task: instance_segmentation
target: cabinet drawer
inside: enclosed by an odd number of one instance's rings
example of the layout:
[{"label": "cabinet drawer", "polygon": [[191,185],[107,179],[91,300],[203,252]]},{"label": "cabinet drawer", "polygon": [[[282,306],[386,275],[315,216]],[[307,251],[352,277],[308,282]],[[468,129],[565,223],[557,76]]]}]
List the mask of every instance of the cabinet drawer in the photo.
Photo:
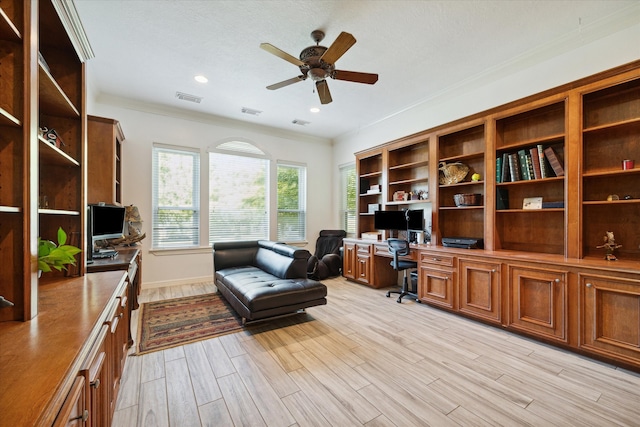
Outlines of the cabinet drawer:
[{"label": "cabinet drawer", "polygon": [[420,255],[420,263],[425,264],[453,267],[454,256],[444,255],[439,253],[421,252]]},{"label": "cabinet drawer", "polygon": [[371,246],[372,245],[366,244],[360,244],[358,243],[354,246],[356,246],[356,249],[357,253],[362,254],[370,254]]}]

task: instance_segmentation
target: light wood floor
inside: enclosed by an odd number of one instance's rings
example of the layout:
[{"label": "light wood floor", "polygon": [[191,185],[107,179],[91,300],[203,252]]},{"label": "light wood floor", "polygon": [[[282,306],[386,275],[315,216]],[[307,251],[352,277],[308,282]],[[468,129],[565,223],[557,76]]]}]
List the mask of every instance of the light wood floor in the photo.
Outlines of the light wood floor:
[{"label": "light wood floor", "polygon": [[[329,289],[328,306],[308,308],[307,313],[250,326],[245,331],[147,355],[128,357],[112,426],[336,426],[531,426],[640,426],[640,375],[554,348],[408,300],[400,304],[384,296],[384,290],[376,290],[337,278],[325,281]],[[141,292],[141,302],[212,291],[210,287],[199,284]]]}]

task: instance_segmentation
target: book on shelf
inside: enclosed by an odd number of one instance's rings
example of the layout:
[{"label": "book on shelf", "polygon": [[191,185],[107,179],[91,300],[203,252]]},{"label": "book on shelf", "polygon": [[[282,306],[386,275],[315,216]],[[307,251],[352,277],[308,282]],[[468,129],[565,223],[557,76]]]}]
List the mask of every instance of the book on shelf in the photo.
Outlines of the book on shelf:
[{"label": "book on shelf", "polygon": [[496,209],[498,210],[502,210],[509,209],[509,196],[508,191],[505,187],[501,187],[496,189]]},{"label": "book on shelf", "polygon": [[522,180],[520,169],[520,167],[518,163],[518,156],[516,153],[512,153],[508,155],[509,163],[509,170],[511,179],[509,181],[514,182]]},{"label": "book on shelf", "polygon": [[557,177],[564,176],[564,169],[562,164],[554,149],[552,147],[548,147],[544,149],[545,156],[548,160],[551,167]]},{"label": "book on shelf", "polygon": [[520,170],[520,175],[522,180],[527,180],[532,179],[529,177],[529,173],[527,165],[526,154],[526,150],[522,149],[518,151],[518,159]]},{"label": "book on shelf", "polygon": [[544,152],[544,146],[541,144],[537,144],[538,158],[541,171],[541,178],[545,178],[549,177],[547,160],[546,160]]},{"label": "book on shelf", "polygon": [[496,159],[496,183],[501,183],[502,181],[502,157],[498,156]]},{"label": "book on shelf", "polygon": [[539,156],[539,152],[537,147],[532,147],[529,151],[529,158],[531,162],[531,165],[533,169],[533,175],[534,179],[540,179],[542,178],[540,162]]},{"label": "book on shelf", "polygon": [[510,182],[511,180],[510,170],[509,165],[509,154],[507,153],[503,153],[502,158],[502,171],[501,182]]},{"label": "book on shelf", "polygon": [[528,175],[528,179],[530,180],[534,180],[535,178],[532,158],[529,152],[527,152],[525,157],[526,159],[526,163]]}]

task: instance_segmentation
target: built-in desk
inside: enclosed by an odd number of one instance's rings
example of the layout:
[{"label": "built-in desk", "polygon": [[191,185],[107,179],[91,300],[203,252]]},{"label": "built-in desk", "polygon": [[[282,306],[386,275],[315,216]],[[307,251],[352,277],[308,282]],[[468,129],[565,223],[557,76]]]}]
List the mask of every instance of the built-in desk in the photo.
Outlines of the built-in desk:
[{"label": "built-in desk", "polygon": [[[376,288],[381,288],[398,285],[398,272],[393,269],[390,262],[392,256],[388,249],[388,245],[386,241],[380,241],[353,239],[347,238],[343,240],[343,276],[348,279]],[[410,255],[402,258],[411,260],[418,261],[419,257],[419,248],[425,245],[412,245]]]}]

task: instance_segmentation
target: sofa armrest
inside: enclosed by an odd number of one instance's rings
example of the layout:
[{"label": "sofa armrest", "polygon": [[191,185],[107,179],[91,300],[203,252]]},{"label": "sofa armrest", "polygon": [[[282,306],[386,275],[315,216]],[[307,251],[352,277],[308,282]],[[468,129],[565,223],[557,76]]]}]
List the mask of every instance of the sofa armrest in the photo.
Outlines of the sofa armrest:
[{"label": "sofa armrest", "polygon": [[212,244],[214,271],[218,271],[229,267],[246,266],[255,265],[256,254],[259,248],[258,241],[236,241],[232,242],[216,242]]}]

